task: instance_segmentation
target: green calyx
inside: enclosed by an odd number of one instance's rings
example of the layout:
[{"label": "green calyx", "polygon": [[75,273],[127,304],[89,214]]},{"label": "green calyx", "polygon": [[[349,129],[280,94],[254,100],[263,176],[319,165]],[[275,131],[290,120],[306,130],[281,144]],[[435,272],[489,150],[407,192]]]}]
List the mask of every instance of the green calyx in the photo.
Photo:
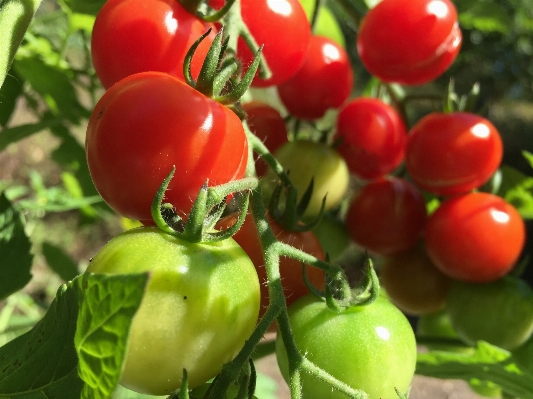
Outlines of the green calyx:
[{"label": "green calyx", "polygon": [[[257,186],[257,178],[247,178],[230,182],[223,185],[208,187],[207,181],[201,188],[186,221],[176,213],[172,205],[168,203],[163,203],[164,194],[175,172],[175,166],[162,183],[156,194],[152,203],[152,217],[157,226],[166,233],[176,236],[193,243],[221,241],[231,237],[243,224],[247,212],[249,201],[249,192]],[[213,228],[224,212],[228,196],[238,192],[245,192],[241,207],[240,215],[236,223],[226,230],[217,231]]]},{"label": "green calyx", "polygon": [[231,105],[237,103],[250,86],[259,66],[262,47],[259,48],[252,63],[240,80],[238,77],[240,70],[240,63],[232,56],[228,56],[227,47],[229,38],[224,38],[224,30],[222,27],[216,35],[203,63],[198,77],[195,82],[191,72],[191,62],[195,52],[202,41],[211,33],[211,29],[202,35],[190,48],[185,58],[184,65],[184,75],[187,83],[198,91],[218,102],[224,105]]}]

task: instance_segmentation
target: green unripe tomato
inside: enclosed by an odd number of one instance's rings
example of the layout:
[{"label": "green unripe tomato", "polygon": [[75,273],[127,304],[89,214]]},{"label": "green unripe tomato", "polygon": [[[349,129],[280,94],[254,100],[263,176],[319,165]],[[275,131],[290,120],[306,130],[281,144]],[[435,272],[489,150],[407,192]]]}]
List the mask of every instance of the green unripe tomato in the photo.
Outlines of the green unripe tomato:
[{"label": "green unripe tomato", "polygon": [[488,283],[471,283],[456,281],[451,285],[447,300],[447,310],[452,326],[462,340],[473,345],[479,340],[483,340],[491,344],[507,350],[512,350],[518,347],[528,340],[533,335],[533,291],[525,281],[515,277],[507,276],[501,279]]},{"label": "green unripe tomato", "polygon": [[[298,199],[299,201],[313,178],[314,184],[313,194],[303,217],[305,219],[314,219],[319,213],[323,198],[327,193],[325,212],[337,206],[343,198],[348,188],[349,180],[349,172],[345,161],[335,149],[323,143],[301,140],[286,143],[277,149],[273,155],[280,163],[286,172],[289,171],[289,177],[298,191]],[[261,181],[263,196],[268,200],[278,181],[278,176],[270,169]]]},{"label": "green unripe tomato", "polygon": [[[289,318],[297,347],[309,360],[352,388],[364,390],[368,394],[370,399],[398,399],[394,387],[405,393],[410,385],[414,374],[417,352],[414,333],[407,319],[392,303],[381,295],[371,305],[351,307],[340,313],[330,310],[324,302],[310,295],[295,301],[289,308]],[[301,373],[302,396],[307,399],[343,399],[347,397],[338,391],[332,391],[332,387],[310,374]],[[282,375],[288,382],[288,360],[280,333],[276,341],[276,355]]]},{"label": "green unripe tomato", "polygon": [[[323,36],[331,39],[343,47],[345,47],[345,39],[339,24],[333,14],[328,8],[324,6],[320,9],[314,33],[316,35]],[[299,0],[310,22],[311,21],[313,14],[315,4],[315,0]]]},{"label": "green unripe tomato", "polygon": [[92,260],[87,272],[116,274],[125,273],[152,272],[145,295],[132,323],[121,384],[134,391],[154,395],[167,395],[180,387],[183,369],[187,369],[190,389],[196,387],[212,378],[237,354],[251,334],[258,318],[260,294],[258,277],[253,264],[241,247],[232,239],[210,243],[191,243],[165,233],[154,227],[141,227],[124,232],[107,243]]},{"label": "green unripe tomato", "polygon": [[324,214],[320,222],[312,230],[320,242],[325,253],[329,255],[331,261],[333,261],[340,257],[349,246],[351,242],[344,223],[332,215],[330,214]]},{"label": "green unripe tomato", "polygon": [[[449,338],[460,339],[452,326],[447,312],[443,310],[433,313],[419,316],[416,329],[417,333],[421,338],[425,337],[438,338]],[[468,347],[434,344],[430,344],[425,346],[430,350],[440,350],[463,353],[472,353],[474,348]]]}]

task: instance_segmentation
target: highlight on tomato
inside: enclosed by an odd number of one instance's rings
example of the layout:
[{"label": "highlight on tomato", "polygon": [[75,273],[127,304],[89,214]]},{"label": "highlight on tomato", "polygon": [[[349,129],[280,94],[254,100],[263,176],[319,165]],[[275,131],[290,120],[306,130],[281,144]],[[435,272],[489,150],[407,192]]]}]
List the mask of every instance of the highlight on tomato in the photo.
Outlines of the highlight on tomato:
[{"label": "highlight on tomato", "polygon": [[404,122],[396,109],[379,99],[375,98],[360,97],[350,101],[341,108],[336,121],[336,131],[334,140],[340,144],[336,148],[346,161],[351,173],[363,179],[370,180],[382,177],[392,172],[404,159],[407,132]]},{"label": "highlight on tomato", "polygon": [[[176,0],[110,0],[105,2],[96,18],[92,33],[91,55],[95,70],[103,86],[107,89],[120,80],[135,73],[150,71],[165,72],[184,80],[183,63],[186,53],[194,42],[215,25],[201,20],[189,12]],[[197,77],[214,36],[213,32],[200,44],[193,58],[191,67],[193,76]]]},{"label": "highlight on tomato", "polygon": [[[372,304],[364,306],[352,306],[340,312],[332,311],[325,302],[311,295],[301,298],[289,307],[289,319],[297,348],[309,360],[352,388],[364,390],[370,398],[397,399],[396,388],[402,393],[406,392],[411,383],[415,369],[417,348],[413,331],[406,317],[392,303],[381,295]],[[331,386],[308,373],[301,373],[302,397],[309,399],[339,399],[347,397],[338,391],[332,390]],[[285,381],[289,382],[288,364],[287,355],[279,333],[276,342],[276,355],[280,369]]]},{"label": "highlight on tomato", "polygon": [[373,253],[381,255],[392,255],[400,253],[413,247],[421,237],[427,218],[426,206],[422,194],[410,183],[405,179],[394,177],[380,179],[363,186],[351,201],[345,218],[346,226],[352,240],[361,247]]},{"label": "highlight on tomato", "polygon": [[150,278],[139,309],[133,318],[125,361],[120,383],[124,386],[137,392],[153,395],[167,395],[180,387],[184,368],[187,370],[189,387],[193,388],[204,383],[219,373],[223,365],[233,359],[250,336],[256,325],[260,301],[259,281],[253,263],[241,247],[232,239],[206,243],[191,243],[178,237],[167,234],[155,227],[139,227],[120,234],[107,243],[94,257],[87,268],[87,272],[115,274],[150,272]]},{"label": "highlight on tomato", "polygon": [[321,118],[330,109],[335,109],[341,106],[348,98],[352,92],[354,79],[352,68],[347,51],[331,39],[324,37],[313,35],[310,39],[304,63],[296,73],[291,78],[277,86],[278,93],[281,101],[290,114],[296,118],[312,120]]},{"label": "highlight on tomato", "polygon": [[499,132],[490,121],[478,115],[467,112],[459,112],[443,113],[435,112],[424,117],[413,126],[408,134],[406,148],[406,167],[409,174],[417,186],[429,192],[439,195],[449,195],[465,193],[481,186],[495,173],[501,162],[503,155],[503,145]]},{"label": "highlight on tomato", "polygon": [[395,82],[407,85],[419,85],[432,81],[448,69],[455,59],[460,49],[462,41],[462,34],[459,27],[457,11],[451,0],[383,0],[375,5],[363,18],[359,28],[357,40],[357,50],[363,64],[369,72],[385,82]]},{"label": "highlight on tomato", "polygon": [[98,102],[93,111],[88,123],[86,139],[87,162],[95,187],[109,206],[122,216],[141,221],[152,221],[151,204],[157,190],[172,168],[176,166],[176,172],[165,195],[166,201],[172,204],[180,217],[188,214],[201,187],[208,180],[212,186],[243,178],[248,155],[248,143],[241,121],[233,111],[189,86],[178,78],[162,72],[144,72],[127,77],[111,87]]},{"label": "highlight on tomato", "polygon": [[453,197],[445,200],[428,219],[425,231],[425,244],[429,256],[437,267],[445,274],[455,279],[472,282],[488,282],[496,280],[510,272],[520,255],[525,242],[525,225],[523,219],[516,209],[502,198],[492,194],[479,192]]}]

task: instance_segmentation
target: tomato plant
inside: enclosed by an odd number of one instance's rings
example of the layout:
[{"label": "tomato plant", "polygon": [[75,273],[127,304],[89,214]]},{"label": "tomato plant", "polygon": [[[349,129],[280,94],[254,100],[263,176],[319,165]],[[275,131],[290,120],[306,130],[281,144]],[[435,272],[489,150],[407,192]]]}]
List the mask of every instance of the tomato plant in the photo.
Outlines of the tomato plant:
[{"label": "tomato plant", "polygon": [[445,200],[428,219],[425,232],[425,241],[428,254],[436,266],[445,274],[455,279],[473,282],[486,282],[498,279],[508,273],[514,265],[521,253],[525,240],[525,226],[522,218],[515,208],[500,197],[486,193],[472,193],[455,197]]},{"label": "tomato plant", "polygon": [[454,4],[449,0],[383,0],[368,12],[363,19],[360,26],[357,39],[357,50],[362,62],[369,72],[386,82],[394,82],[410,85],[417,85],[429,82],[442,74],[452,63],[459,52],[462,41],[462,34],[459,27],[457,14]]},{"label": "tomato plant", "polygon": [[[336,150],[323,143],[302,140],[289,142],[280,147],[274,154],[275,157],[289,174],[291,180],[298,191],[299,200],[313,179],[313,195],[303,217],[310,218],[317,216],[320,210],[324,196],[327,194],[325,210],[331,209],[338,205],[345,195],[349,181],[349,173],[345,162]],[[270,170],[261,183],[265,196],[269,197],[278,181],[274,173]]]},{"label": "tomato plant", "polygon": [[[174,0],[112,0],[106,2],[98,14],[93,28],[91,52],[93,64],[100,81],[105,88],[132,74],[148,71],[157,71],[166,72],[183,80],[183,61],[187,52],[196,39],[208,30],[214,28],[213,24],[204,22],[185,10],[179,2]],[[214,37],[214,32],[200,44],[193,58],[192,67],[193,76],[197,76],[209,47]]]},{"label": "tomato plant", "polygon": [[414,182],[423,189],[438,195],[449,195],[467,192],[482,185],[494,174],[500,164],[503,154],[503,146],[499,133],[492,123],[484,118],[475,114],[464,112],[453,112],[451,113],[431,113],[420,120],[409,132],[406,148],[406,167]]},{"label": "tomato plant", "polygon": [[[275,86],[285,81],[295,74],[304,62],[311,33],[309,22],[304,10],[298,0],[279,0],[275,1],[261,0],[241,0],[241,11],[243,20],[247,25],[256,42],[260,45],[264,45],[263,54],[272,73],[271,78],[263,79],[257,76],[251,85],[258,87]],[[237,55],[244,65],[248,64],[253,60],[253,55],[243,39],[239,39]]]},{"label": "tomato plant", "polygon": [[328,109],[334,109],[340,107],[347,99],[351,93],[354,79],[351,64],[347,53],[342,47],[333,41],[324,37],[313,35],[310,39],[304,63],[296,73],[289,79],[277,86],[280,99],[291,115],[300,119],[317,119],[322,117]]},{"label": "tomato plant", "polygon": [[114,238],[99,251],[87,268],[87,272],[116,274],[125,273],[152,272],[146,293],[133,321],[121,384],[135,391],[155,395],[169,394],[180,386],[183,368],[187,369],[190,388],[200,385],[216,375],[222,367],[236,355],[254,329],[259,309],[260,294],[257,274],[251,260],[233,239],[211,243],[193,244],[162,232],[157,227],[140,227],[126,232]]},{"label": "tomato plant", "polygon": [[428,314],[444,309],[451,279],[437,269],[427,255],[423,245],[416,245],[412,249],[397,255],[385,258],[380,270],[380,279],[381,285],[386,291],[392,302],[402,310],[413,315]]},{"label": "tomato plant", "polygon": [[[279,111],[268,104],[258,101],[254,101],[243,104],[243,109],[247,115],[246,120],[250,129],[257,137],[261,139],[270,152],[274,152],[282,145],[288,141],[288,134],[285,122]],[[268,166],[263,160],[259,159],[256,162],[256,172],[258,176],[265,176]]]},{"label": "tomato plant", "polygon": [[393,255],[409,249],[415,245],[421,236],[427,218],[424,199],[417,189],[403,178],[390,178],[377,180],[366,185],[352,199],[346,215],[346,226],[352,240],[360,246],[374,253],[382,255]]},{"label": "tomato plant", "polygon": [[340,141],[337,149],[346,161],[351,172],[361,178],[370,180],[382,177],[394,170],[404,160],[404,151],[407,133],[405,125],[397,111],[392,107],[381,100],[374,98],[359,97],[352,100],[342,107],[337,117],[334,140]]},{"label": "tomato plant", "polygon": [[248,153],[248,145],[241,121],[230,109],[207,97],[173,76],[158,72],[146,72],[127,77],[109,89],[99,101],[92,114],[87,129],[86,144],[87,160],[93,181],[100,195],[117,213],[132,219],[151,221],[151,202],[161,183],[175,164],[176,173],[166,194],[167,201],[173,204],[180,216],[187,214],[202,185],[208,180],[210,185],[222,184],[243,177]]},{"label": "tomato plant", "polygon": [[[395,388],[404,393],[410,385],[414,372],[416,357],[416,344],[413,331],[405,316],[385,298],[380,297],[372,304],[365,306],[354,306],[337,313],[328,308],[325,302],[311,296],[306,296],[295,302],[289,309],[289,317],[296,344],[301,353],[305,353],[308,359],[338,379],[356,389],[362,389],[372,398],[397,399]],[[310,374],[302,374],[301,378],[303,383],[302,396],[309,399],[319,399],[328,398],[335,399],[346,398],[343,394],[332,390],[330,386]],[[278,335],[276,342],[276,353],[281,372],[287,382],[289,374],[287,356],[281,339]]]},{"label": "tomato plant", "polygon": [[[255,265],[260,282],[261,294],[260,318],[263,314],[269,303],[268,288],[262,249],[257,231],[251,215],[246,216],[245,221],[233,238],[244,250]],[[303,280],[302,264],[297,260],[281,256],[279,268],[287,305],[289,305],[299,298],[309,293],[308,289]],[[321,245],[314,233],[310,231],[298,232],[286,230],[274,220],[269,218],[270,227],[278,240],[301,250],[323,260],[324,254]],[[310,282],[318,289],[324,289],[324,274],[322,270],[316,267],[306,266],[306,273]],[[235,223],[238,215],[229,215],[220,221],[216,226],[221,229],[226,229]]]},{"label": "tomato plant", "polygon": [[521,279],[509,275],[501,279],[488,283],[473,283],[457,281],[452,284],[448,295],[447,312],[453,327],[461,339],[470,344],[475,344],[479,339],[508,350],[512,350],[517,348],[528,340],[533,333],[533,290]]}]

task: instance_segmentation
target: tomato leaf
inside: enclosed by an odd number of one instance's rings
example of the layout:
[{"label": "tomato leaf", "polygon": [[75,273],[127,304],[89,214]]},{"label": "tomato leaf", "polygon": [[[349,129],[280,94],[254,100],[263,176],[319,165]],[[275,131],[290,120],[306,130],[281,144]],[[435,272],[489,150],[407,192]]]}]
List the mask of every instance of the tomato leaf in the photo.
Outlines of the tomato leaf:
[{"label": "tomato leaf", "polygon": [[109,399],[118,384],[126,351],[126,347],[130,325],[144,295],[144,289],[148,280],[148,273],[144,274],[116,275],[112,276],[91,274],[85,274],[82,280],[83,293],[80,297],[80,305],[74,342],[79,358],[79,375],[85,382],[80,399]]},{"label": "tomato leaf", "polygon": [[59,124],[59,120],[47,120],[34,123],[26,124],[5,129],[4,128],[0,134],[0,152],[4,149],[10,144],[14,143],[27,137],[37,133],[55,124]]},{"label": "tomato leaf", "polygon": [[470,7],[459,15],[459,19],[461,26],[467,29],[476,29],[482,32],[500,32],[504,34],[508,33],[512,27],[513,22],[506,9],[502,6],[492,2],[480,1],[475,3]]},{"label": "tomato leaf", "polygon": [[17,76],[13,69],[10,69],[5,79],[4,83],[0,89],[0,126],[5,127],[7,123],[10,119],[15,107],[17,99],[22,92],[22,86],[23,82],[21,78]]},{"label": "tomato leaf", "polygon": [[76,277],[79,273],[77,264],[63,249],[45,241],[42,245],[42,252],[47,262],[51,269],[55,272],[65,281],[69,281]]},{"label": "tomato leaf", "polygon": [[24,230],[24,225],[19,213],[7,198],[5,193],[0,193],[0,277],[0,300],[5,298],[11,294],[24,287],[30,280],[32,276],[30,270],[32,264],[33,256],[30,251],[31,249],[31,243]]},{"label": "tomato leaf", "polygon": [[483,381],[490,381],[500,386],[504,392],[522,399],[533,399],[533,393],[531,389],[531,381],[533,381],[533,373],[519,364],[511,353],[480,340],[472,354],[433,351],[418,354],[416,374],[443,379],[460,379],[468,381],[474,378]]},{"label": "tomato leaf", "polygon": [[105,2],[107,0],[65,0],[65,4],[74,12],[82,14],[96,15]]},{"label": "tomato leaf", "polygon": [[528,176],[513,167],[508,166],[504,166],[501,168],[502,176],[502,182],[498,194],[517,209],[523,218],[528,219],[533,219],[533,177]]}]

